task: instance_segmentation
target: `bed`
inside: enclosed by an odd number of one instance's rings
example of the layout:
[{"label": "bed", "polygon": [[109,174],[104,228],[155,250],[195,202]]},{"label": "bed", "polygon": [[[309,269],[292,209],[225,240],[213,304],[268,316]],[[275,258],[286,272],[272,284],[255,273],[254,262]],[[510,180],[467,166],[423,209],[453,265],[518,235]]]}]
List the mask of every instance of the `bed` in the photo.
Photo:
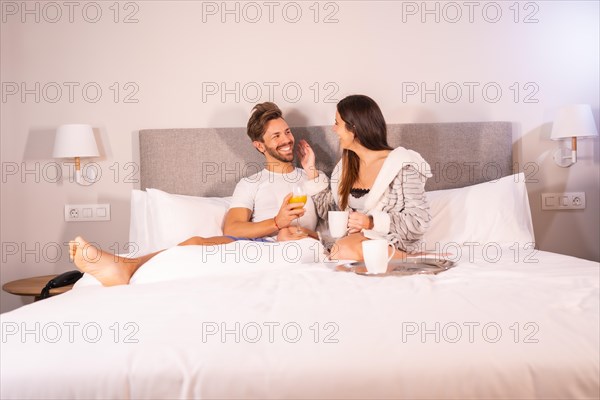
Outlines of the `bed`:
[{"label": "bed", "polygon": [[[2,314],[1,398],[132,398],[254,398],[537,399],[596,398],[600,397],[599,332],[599,265],[595,262],[536,250],[524,174],[512,174],[512,123],[509,122],[389,125],[390,144],[415,149],[430,163],[434,176],[426,184],[433,220],[422,247],[456,263],[454,267],[436,275],[422,274],[378,277],[364,276],[335,268],[345,261],[325,259],[320,243],[311,239],[282,243],[237,242],[213,247],[186,246],[166,250],[139,269],[129,285],[104,288],[86,274],[70,292]],[[262,156],[252,148],[242,128],[220,129],[140,130],[141,189],[132,193],[131,251],[138,254],[169,246],[188,236],[217,234],[236,181],[262,168]],[[301,127],[292,129],[297,140],[303,137],[314,145],[320,169],[329,173],[339,156],[336,140],[327,127]]]}]

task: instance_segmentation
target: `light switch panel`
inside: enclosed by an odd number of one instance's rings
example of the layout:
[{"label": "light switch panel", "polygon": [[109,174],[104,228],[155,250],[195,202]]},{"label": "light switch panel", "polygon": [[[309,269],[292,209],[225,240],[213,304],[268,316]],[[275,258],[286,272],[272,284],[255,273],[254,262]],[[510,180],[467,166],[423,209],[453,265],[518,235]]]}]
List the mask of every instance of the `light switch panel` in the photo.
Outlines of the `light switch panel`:
[{"label": "light switch panel", "polygon": [[106,203],[104,204],[66,204],[64,207],[64,220],[68,222],[79,222],[102,221],[110,221],[110,204]]},{"label": "light switch panel", "polygon": [[541,193],[541,200],[542,210],[562,210],[581,209],[585,209],[585,192],[568,192],[564,193]]}]

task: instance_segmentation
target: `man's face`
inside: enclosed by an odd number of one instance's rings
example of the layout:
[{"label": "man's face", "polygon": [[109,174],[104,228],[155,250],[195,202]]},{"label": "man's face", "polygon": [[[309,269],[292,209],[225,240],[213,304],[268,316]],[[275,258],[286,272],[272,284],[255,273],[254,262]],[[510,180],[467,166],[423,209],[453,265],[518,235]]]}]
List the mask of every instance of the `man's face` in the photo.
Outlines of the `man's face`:
[{"label": "man's face", "polygon": [[268,121],[262,142],[255,141],[254,143],[257,149],[263,153],[269,162],[269,158],[282,162],[292,162],[294,157],[293,151],[295,140],[288,125],[283,118]]}]

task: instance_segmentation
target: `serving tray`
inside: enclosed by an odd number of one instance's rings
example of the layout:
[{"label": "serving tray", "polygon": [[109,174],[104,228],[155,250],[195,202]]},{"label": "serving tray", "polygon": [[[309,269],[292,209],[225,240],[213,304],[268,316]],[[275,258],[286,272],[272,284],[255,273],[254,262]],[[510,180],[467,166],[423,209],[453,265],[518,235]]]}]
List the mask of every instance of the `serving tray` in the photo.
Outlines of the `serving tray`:
[{"label": "serving tray", "polygon": [[416,258],[409,258],[402,260],[397,259],[389,261],[387,271],[383,273],[369,273],[364,262],[354,262],[338,266],[337,270],[342,271],[353,272],[360,275],[371,276],[400,276],[420,274],[437,274],[447,270],[455,266],[455,262],[449,260],[433,258],[420,257]]}]

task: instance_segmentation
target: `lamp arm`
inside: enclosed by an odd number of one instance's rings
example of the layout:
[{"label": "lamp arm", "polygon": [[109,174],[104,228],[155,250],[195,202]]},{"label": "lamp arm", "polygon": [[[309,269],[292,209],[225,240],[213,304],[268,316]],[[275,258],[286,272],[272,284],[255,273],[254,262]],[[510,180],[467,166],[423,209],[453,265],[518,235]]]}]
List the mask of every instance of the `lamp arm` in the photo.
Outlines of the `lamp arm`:
[{"label": "lamp arm", "polygon": [[571,148],[565,147],[566,148],[559,147],[555,152],[553,157],[556,164],[561,167],[565,168],[569,167],[573,165],[577,162],[577,137],[571,137]]},{"label": "lamp arm", "polygon": [[80,157],[75,157],[75,182],[80,185],[83,186],[91,186],[96,181],[88,181],[83,175],[81,171],[81,168]]}]

